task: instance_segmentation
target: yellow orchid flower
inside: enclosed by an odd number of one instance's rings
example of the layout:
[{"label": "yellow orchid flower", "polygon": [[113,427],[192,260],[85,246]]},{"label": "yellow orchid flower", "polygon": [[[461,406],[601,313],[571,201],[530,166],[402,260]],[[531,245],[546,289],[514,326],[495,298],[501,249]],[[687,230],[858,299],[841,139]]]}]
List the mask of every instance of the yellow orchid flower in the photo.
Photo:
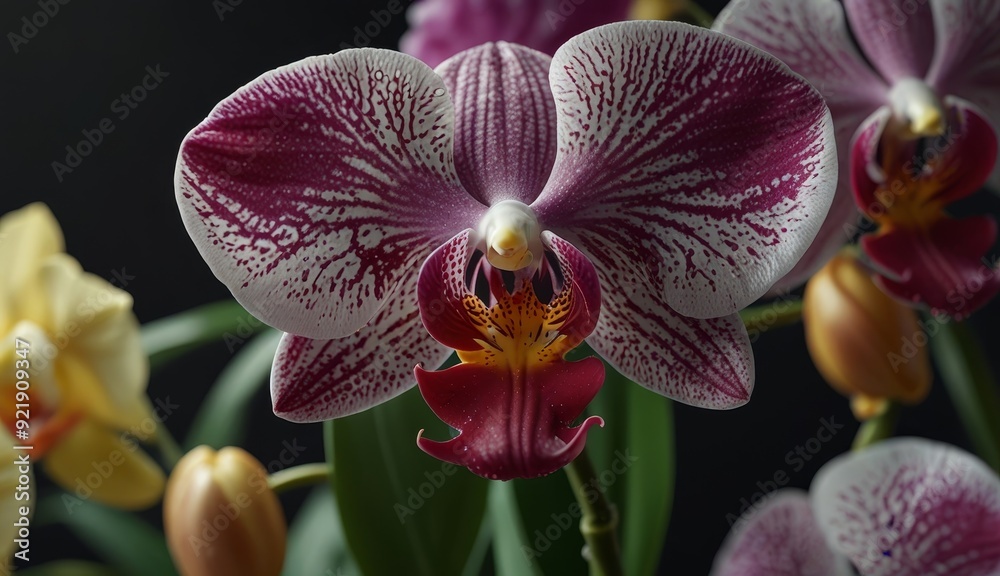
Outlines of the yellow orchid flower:
[{"label": "yellow orchid flower", "polygon": [[144,420],[151,417],[145,395],[149,364],[141,347],[138,322],[132,311],[132,296],[93,274],[85,273],[76,260],[65,254],[61,229],[48,207],[38,202],[0,217],[0,304],[0,420],[20,445],[32,447],[28,452],[32,461],[43,460],[46,475],[80,498],[89,498],[116,507],[130,509],[148,508],[161,498],[165,482],[163,471],[139,446],[127,431],[140,429]]}]

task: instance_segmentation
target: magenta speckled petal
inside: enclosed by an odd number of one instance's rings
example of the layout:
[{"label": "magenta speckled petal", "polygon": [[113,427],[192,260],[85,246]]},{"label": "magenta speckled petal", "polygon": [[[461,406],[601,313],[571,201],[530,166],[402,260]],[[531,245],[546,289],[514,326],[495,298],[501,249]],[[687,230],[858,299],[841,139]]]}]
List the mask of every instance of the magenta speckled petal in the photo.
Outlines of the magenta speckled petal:
[{"label": "magenta speckled petal", "polygon": [[844,8],[856,39],[868,59],[890,83],[906,78],[923,78],[927,73],[934,55],[935,33],[931,2],[910,0],[844,0]]},{"label": "magenta speckled petal", "polygon": [[952,446],[917,438],[896,438],[884,441],[861,452],[838,456],[819,471],[811,487],[811,498],[818,522],[833,550],[846,555],[865,576],[994,576],[1000,573],[1000,478],[983,463],[969,454]]},{"label": "magenta speckled petal", "polygon": [[577,34],[601,25],[627,19],[631,0],[601,0],[584,5],[566,0],[421,0],[413,3],[407,15],[411,27],[400,41],[401,51],[417,57],[434,66],[457,53],[487,42],[510,41],[551,55],[565,42]]},{"label": "magenta speckled petal", "polygon": [[671,308],[689,317],[716,317],[734,313],[760,297],[801,258],[819,230],[832,201],[836,184],[836,151],[830,114],[818,92],[773,57],[722,34],[673,22],[638,22],[608,25],[575,37],[553,59],[551,78],[558,113],[559,149],[551,180],[533,206],[544,223],[572,241],[600,267],[623,282],[646,280]]},{"label": "magenta speckled petal", "polygon": [[444,80],[456,108],[455,133],[455,165],[465,189],[484,204],[491,205],[503,200],[515,199],[528,204],[538,196],[548,179],[556,154],[555,107],[548,80],[551,57],[521,46],[502,42],[494,44],[487,44],[465,51],[442,64],[435,70]]},{"label": "magenta speckled petal", "polygon": [[[754,381],[754,361],[750,342],[745,326],[737,314],[711,319],[698,319],[686,317],[672,310],[654,290],[650,282],[640,279],[625,284],[620,278],[599,269],[603,297],[600,319],[594,332],[587,340],[592,348],[627,378],[651,390],[685,404],[712,409],[729,409],[744,405],[750,398]],[[639,260],[639,255],[620,253],[617,258]]]},{"label": "magenta speckled petal", "polygon": [[849,573],[846,561],[836,555],[828,548],[823,534],[818,526],[807,494],[801,490],[787,489],[778,492],[746,513],[734,527],[716,557],[711,576],[845,576]]},{"label": "magenta speckled petal", "polygon": [[414,270],[433,248],[479,217],[484,208],[461,188],[452,160],[453,108],[442,80],[417,59],[388,51],[366,49],[310,58],[264,74],[219,104],[207,119],[189,133],[182,144],[176,171],[176,196],[185,226],[210,267],[248,310],[263,321],[286,332],[321,339],[348,336],[369,322],[403,276]]},{"label": "magenta speckled petal", "polygon": [[280,342],[271,373],[271,392],[274,411],[280,417],[297,422],[310,422],[342,417],[362,411],[395,397],[416,385],[412,370],[418,364],[437,369],[452,352],[434,340],[420,325],[415,292],[415,270],[370,324],[351,336],[332,340],[315,340],[286,333]]},{"label": "magenta speckled petal", "polygon": [[798,287],[827,262],[838,249],[850,240],[859,216],[852,199],[848,158],[852,137],[865,119],[887,101],[888,87],[884,80],[872,70],[855,46],[849,32],[843,6],[839,0],[733,0],[722,12],[714,25],[715,29],[745,41],[766,51],[780,59],[819,90],[830,108],[834,123],[839,159],[838,190],[828,215],[814,241],[806,253],[789,273],[775,284],[772,293],[780,293]]}]

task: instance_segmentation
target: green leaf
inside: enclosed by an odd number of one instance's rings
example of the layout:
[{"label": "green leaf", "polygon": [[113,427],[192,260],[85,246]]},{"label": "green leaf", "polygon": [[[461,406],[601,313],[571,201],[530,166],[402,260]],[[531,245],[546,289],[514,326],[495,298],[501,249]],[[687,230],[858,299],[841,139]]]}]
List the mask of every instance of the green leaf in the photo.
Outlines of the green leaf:
[{"label": "green leaf", "polygon": [[672,405],[670,400],[628,380],[606,364],[606,382],[590,408],[590,413],[602,416],[606,423],[604,429],[592,431],[587,443],[587,449],[599,476],[592,488],[604,491],[608,499],[618,507],[621,519],[619,533],[625,573],[642,576],[656,572],[666,534],[672,507],[675,473],[675,450]]},{"label": "green leaf", "polygon": [[[512,481],[525,536],[524,547],[519,550],[522,559],[519,565],[523,567],[528,560],[543,574],[588,574],[588,565],[581,555],[585,543],[579,529],[579,522],[582,515],[565,472],[561,470],[548,476],[534,479]],[[604,431],[595,427],[589,432],[588,441]]]},{"label": "green leaf", "polygon": [[413,389],[397,398],[359,414],[335,420],[331,428],[335,475],[333,482],[346,537],[354,557],[365,575],[400,574],[423,576],[461,573],[467,562],[481,526],[485,509],[488,482],[461,468],[433,459],[420,451],[415,442],[417,432],[424,427],[430,438],[445,439],[452,434],[427,407],[417,390]]},{"label": "green leaf", "polygon": [[242,443],[246,430],[247,419],[252,413],[249,406],[255,394],[268,379],[276,349],[282,333],[271,329],[255,338],[241,349],[220,374],[204,401],[189,431],[185,444],[190,448],[205,444],[217,449]]},{"label": "green leaf", "polygon": [[290,526],[288,536],[288,547],[283,572],[287,576],[316,575],[314,576],[359,576],[360,572],[349,551],[343,531],[339,511],[332,492],[325,486],[312,491]]},{"label": "green leaf", "polygon": [[660,559],[672,509],[675,478],[675,443],[672,401],[637,384],[627,381],[628,441],[622,450],[617,451],[611,467],[613,472],[625,467],[625,493],[621,533],[625,574],[655,574]]},{"label": "green leaf", "polygon": [[19,576],[121,576],[121,572],[117,571],[110,567],[99,564],[77,560],[61,560],[59,561],[49,562],[36,567],[22,569],[15,572]]},{"label": "green leaf", "polygon": [[938,334],[930,334],[932,350],[939,372],[978,455],[994,470],[1000,472],[1000,401],[995,380],[981,347],[975,335],[966,325],[956,322],[942,323],[930,320],[941,328]]},{"label": "green leaf", "polygon": [[144,324],[141,329],[141,335],[143,347],[149,357],[151,369],[155,369],[193,349],[223,339],[231,349],[259,331],[267,327],[247,312],[240,304],[233,300],[228,300],[205,305]]},{"label": "green leaf", "polygon": [[512,482],[491,482],[489,493],[489,515],[492,521],[494,537],[493,546],[495,567],[497,576],[541,576],[542,574],[538,563],[530,560],[525,551],[531,549],[522,521]]},{"label": "green leaf", "polygon": [[134,515],[85,500],[81,500],[68,494],[47,497],[40,503],[36,520],[40,524],[63,523],[88,547],[124,574],[142,574],[146,576],[177,576],[162,532],[143,522]]}]

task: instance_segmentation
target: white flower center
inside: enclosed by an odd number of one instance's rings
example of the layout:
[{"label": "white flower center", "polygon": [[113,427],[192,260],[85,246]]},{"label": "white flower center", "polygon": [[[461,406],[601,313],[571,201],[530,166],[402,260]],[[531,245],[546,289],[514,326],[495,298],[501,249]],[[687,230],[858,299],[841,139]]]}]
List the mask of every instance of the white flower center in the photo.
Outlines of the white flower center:
[{"label": "white flower center", "polygon": [[530,207],[518,201],[512,200],[505,200],[491,207],[481,221],[478,230],[480,241],[484,243],[483,249],[490,264],[499,269],[509,271],[516,271],[532,266],[537,267],[541,262],[542,255],[541,228],[536,215]]},{"label": "white flower center", "polygon": [[931,88],[924,81],[914,78],[906,78],[895,83],[889,94],[889,101],[895,119],[903,125],[911,138],[939,136],[945,132],[946,126],[946,116],[942,102]]}]

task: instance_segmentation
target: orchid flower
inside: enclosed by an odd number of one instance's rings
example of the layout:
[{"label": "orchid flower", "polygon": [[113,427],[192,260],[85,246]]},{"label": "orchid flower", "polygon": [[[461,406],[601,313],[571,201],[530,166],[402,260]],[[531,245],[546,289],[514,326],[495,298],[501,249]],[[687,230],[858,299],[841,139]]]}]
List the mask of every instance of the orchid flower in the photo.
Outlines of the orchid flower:
[{"label": "orchid flower", "polygon": [[627,19],[632,0],[604,0],[581,7],[568,0],[418,0],[411,5],[407,13],[409,28],[400,41],[400,51],[416,57],[433,67],[455,54],[488,42],[505,41],[518,44],[551,55],[563,44],[575,35],[602,25]]},{"label": "orchid flower", "polygon": [[[490,477],[533,476],[552,472],[580,451],[588,422],[576,430],[568,428],[599,388],[603,370],[593,363],[566,364],[561,357],[583,338],[621,374],[657,392],[696,406],[723,409],[745,404],[753,386],[750,340],[736,312],[762,295],[806,251],[832,200],[836,162],[829,113],[816,91],[774,58],[720,34],[682,24],[629,22],[605,26],[575,37],[552,57],[503,41],[462,52],[433,70],[413,57],[373,48],[305,59],[265,74],[220,103],[183,141],[174,182],[182,218],[201,255],[249,312],[285,333],[275,357],[271,386],[274,411],[288,420],[306,422],[347,416],[384,402],[414,386],[413,366],[439,367],[454,347],[464,363],[444,372],[416,371],[425,400],[443,420],[464,432],[453,444],[419,443],[427,451]],[[480,300],[470,275],[489,279],[490,303]]]},{"label": "orchid flower", "polygon": [[[63,252],[63,235],[52,213],[43,204],[33,204],[0,217],[0,270],[5,271],[0,283],[0,330],[5,335],[0,360],[0,421],[22,446],[30,446],[30,460],[43,462],[46,475],[68,491],[118,508],[135,509],[149,507],[161,498],[165,482],[162,470],[127,434],[140,430],[145,420],[151,417],[144,399],[149,367],[140,343],[138,322],[132,311],[132,297],[97,276],[83,272],[77,261]],[[17,392],[26,392],[27,400]]]},{"label": "orchid flower", "polygon": [[716,559],[712,576],[833,576],[850,574],[843,560],[848,559],[863,576],[926,576],[934,573],[951,576],[994,576],[1000,573],[1000,478],[981,461],[958,448],[924,439],[898,438],[884,441],[861,452],[842,455],[825,465],[813,481],[809,496],[795,490],[781,490],[736,525]]},{"label": "orchid flower", "polygon": [[[996,222],[983,216],[956,221],[943,215],[943,208],[980,187],[993,169],[997,154],[995,129],[1000,115],[1000,6],[992,0],[871,1],[867,0],[733,0],[720,16],[714,28],[764,49],[779,58],[817,87],[829,104],[834,119],[841,168],[839,189],[828,219],[814,246],[779,287],[797,286],[814,273],[855,233],[858,206],[880,226],[878,232],[862,238],[862,247],[882,272],[878,282],[889,294],[908,302],[918,301],[960,318],[982,305],[1000,289],[1000,280],[991,266],[982,266],[981,259],[996,237]],[[1000,182],[999,170],[993,174],[993,183]]]}]

